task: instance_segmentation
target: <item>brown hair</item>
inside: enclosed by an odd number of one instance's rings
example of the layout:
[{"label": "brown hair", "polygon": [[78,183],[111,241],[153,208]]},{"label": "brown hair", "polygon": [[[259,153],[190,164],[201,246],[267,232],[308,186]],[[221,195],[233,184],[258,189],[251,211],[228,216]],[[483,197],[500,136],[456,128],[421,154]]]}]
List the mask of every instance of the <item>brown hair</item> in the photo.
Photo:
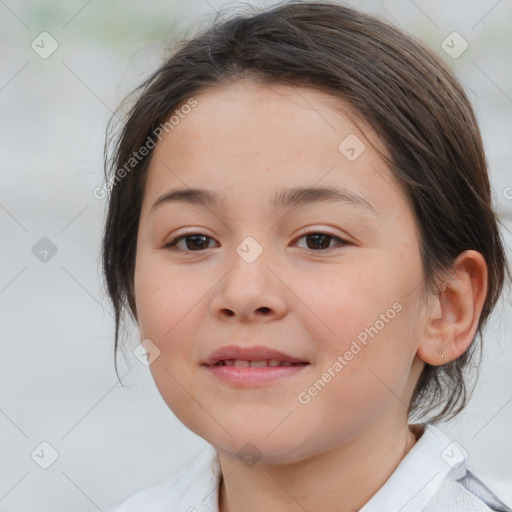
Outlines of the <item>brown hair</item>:
[{"label": "brown hair", "polygon": [[[120,322],[126,309],[135,321],[134,277],[137,231],[146,178],[152,152],[134,162],[128,173],[116,174],[132,157],[170,117],[179,106],[208,87],[247,79],[270,85],[275,83],[296,86],[311,86],[349,102],[382,139],[389,154],[383,156],[409,199],[418,227],[426,291],[437,293],[436,274],[451,267],[454,260],[464,250],[473,249],[483,254],[488,267],[488,292],[479,321],[477,335],[481,346],[483,328],[501,293],[506,275],[511,275],[498,225],[499,221],[491,205],[491,192],[482,140],[471,104],[461,85],[441,58],[415,39],[385,21],[334,2],[311,2],[293,1],[279,4],[265,10],[249,6],[253,11],[222,20],[220,12],[209,27],[175,45],[168,59],[134,92],[138,97],[126,116],[126,122],[118,135],[113,134],[111,122],[108,127],[105,154],[105,173],[107,182],[114,182],[110,194],[103,240],[103,270],[107,288],[115,313],[115,354],[118,347]],[[449,419],[461,411],[469,399],[464,372],[473,360],[475,345],[474,339],[469,349],[457,359],[441,366],[425,365],[412,397],[408,413],[426,414],[442,407],[430,422]],[[110,160],[107,155],[110,145],[113,153]]]}]

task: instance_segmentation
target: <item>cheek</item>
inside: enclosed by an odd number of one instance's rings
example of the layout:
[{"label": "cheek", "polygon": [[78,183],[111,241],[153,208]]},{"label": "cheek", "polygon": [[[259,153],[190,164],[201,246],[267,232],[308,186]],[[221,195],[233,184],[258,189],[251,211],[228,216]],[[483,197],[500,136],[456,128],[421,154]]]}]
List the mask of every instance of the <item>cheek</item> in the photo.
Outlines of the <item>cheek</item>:
[{"label": "cheek", "polygon": [[[419,312],[419,288],[411,295],[412,283],[418,284],[416,272],[412,267],[393,268],[392,262],[380,259],[380,265],[347,266],[330,280],[328,286],[323,286],[318,293],[309,293],[310,307],[323,321],[316,330],[316,339],[321,342],[319,358],[319,378],[323,373],[332,392],[324,394],[332,397],[331,405],[343,403],[355,410],[363,403],[367,403],[370,408],[379,407],[379,401],[393,396],[389,389],[400,389],[405,381],[417,346],[415,321]],[[325,397],[331,403],[331,398]],[[337,375],[332,379],[331,374]]]},{"label": "cheek", "polygon": [[390,275],[389,267],[386,271],[375,263],[366,265],[362,262],[352,262],[349,264],[339,265],[336,271],[332,271],[321,281],[314,280],[314,287],[310,277],[303,279],[301,295],[305,298],[304,302],[317,317],[323,321],[322,332],[317,332],[320,336],[329,346],[333,350],[348,350],[352,340],[357,339],[363,342],[369,335],[366,330],[375,324],[379,332],[388,326],[398,315],[397,310],[401,308],[401,279],[397,276]]},{"label": "cheek", "polygon": [[189,314],[193,314],[194,305],[198,303],[198,298],[205,293],[197,288],[197,281],[193,287],[191,276],[179,268],[173,268],[165,262],[165,258],[141,255],[138,259],[135,274],[135,298],[141,335],[147,338],[158,340],[160,344],[166,343],[167,338],[172,338],[175,332],[179,330],[186,322]]},{"label": "cheek", "polygon": [[195,408],[191,402],[191,395],[195,397],[198,392],[194,384],[193,374],[199,363],[194,356],[194,325],[200,325],[199,321],[194,315],[199,308],[198,300],[205,293],[183,283],[191,279],[181,272],[169,273],[168,265],[158,263],[158,257],[151,260],[140,257],[135,274],[135,295],[138,314],[138,321],[141,339],[150,339],[160,350],[159,356],[150,364],[150,370],[156,386],[167,405],[189,429],[194,430],[194,419],[201,415],[201,411]]},{"label": "cheek", "polygon": [[408,399],[407,383],[413,352],[407,349],[406,333],[403,329],[405,324],[402,310],[382,328],[380,322],[375,330],[373,324],[351,320],[350,324],[339,321],[339,335],[336,342],[326,348],[318,372],[310,379],[301,391],[301,404],[309,400],[309,404],[303,406],[304,419],[320,418],[331,430],[347,436],[347,432],[355,432],[374,422],[391,409],[401,414],[405,409]]},{"label": "cheek", "polygon": [[179,401],[179,386],[177,382],[188,382],[192,380],[190,377],[199,364],[197,353],[197,332],[202,323],[200,316],[204,307],[203,300],[207,300],[206,294],[213,284],[199,279],[191,273],[177,267],[170,267],[164,256],[140,256],[135,273],[135,295],[138,314],[138,321],[141,340],[148,338],[160,349],[159,357],[149,366],[157,385],[166,398],[176,396]]}]

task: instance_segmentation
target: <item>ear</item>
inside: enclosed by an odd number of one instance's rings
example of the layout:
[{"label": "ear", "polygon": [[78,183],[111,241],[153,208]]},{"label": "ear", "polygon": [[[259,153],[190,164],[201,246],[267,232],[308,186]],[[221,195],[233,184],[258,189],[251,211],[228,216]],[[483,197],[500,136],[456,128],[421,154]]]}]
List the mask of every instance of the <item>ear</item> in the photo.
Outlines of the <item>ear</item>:
[{"label": "ear", "polygon": [[488,279],[488,272],[485,260],[481,253],[473,250],[467,250],[460,254],[453,264],[454,270],[450,272],[450,276],[440,282],[440,293],[432,298],[431,303],[426,319],[425,329],[417,351],[417,356],[426,363],[437,366],[450,362],[462,355],[469,347],[476,333],[481,312],[487,295]]}]

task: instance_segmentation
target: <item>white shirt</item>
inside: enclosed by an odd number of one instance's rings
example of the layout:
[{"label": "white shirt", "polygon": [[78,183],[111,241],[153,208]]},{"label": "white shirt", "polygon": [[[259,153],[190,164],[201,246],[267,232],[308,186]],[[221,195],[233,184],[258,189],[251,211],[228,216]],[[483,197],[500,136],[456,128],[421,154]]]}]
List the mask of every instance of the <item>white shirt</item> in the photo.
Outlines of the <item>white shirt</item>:
[{"label": "white shirt", "polygon": [[[385,483],[359,512],[480,512],[489,511],[512,512],[512,505],[503,503],[503,497],[498,497],[499,485],[487,478],[485,484],[468,465],[465,450],[435,426],[424,423],[424,432],[414,446],[406,455]],[[217,453],[213,445],[208,445],[187,467],[170,477],[134,494],[110,512],[219,512],[218,505],[219,484],[221,479],[221,470]]]}]

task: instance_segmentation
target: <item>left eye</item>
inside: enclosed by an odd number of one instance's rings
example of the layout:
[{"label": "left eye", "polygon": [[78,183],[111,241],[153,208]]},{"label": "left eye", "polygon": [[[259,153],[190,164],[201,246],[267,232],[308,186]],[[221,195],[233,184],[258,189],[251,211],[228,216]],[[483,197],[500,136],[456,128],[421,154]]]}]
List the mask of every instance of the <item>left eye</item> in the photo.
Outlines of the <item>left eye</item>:
[{"label": "left eye", "polygon": [[[209,247],[208,240],[214,240],[211,237],[198,233],[182,235],[170,240],[164,247],[170,249],[177,247],[178,249],[185,250],[185,252],[195,252],[210,248]],[[297,240],[308,239],[311,243],[306,243],[308,249],[317,252],[331,248],[331,241],[335,240],[339,242],[337,245],[344,245],[348,242],[340,238],[327,233],[312,231],[313,232],[306,233]],[[178,243],[185,239],[185,248],[178,247]]]},{"label": "left eye", "polygon": [[303,235],[299,240],[303,238],[312,240],[312,244],[314,247],[310,247],[311,244],[307,243],[307,247],[305,248],[318,252],[318,249],[323,250],[331,248],[329,243],[333,240],[336,240],[342,243],[337,245],[343,245],[347,243],[340,238],[330,234],[321,232],[316,232],[312,231]]}]

